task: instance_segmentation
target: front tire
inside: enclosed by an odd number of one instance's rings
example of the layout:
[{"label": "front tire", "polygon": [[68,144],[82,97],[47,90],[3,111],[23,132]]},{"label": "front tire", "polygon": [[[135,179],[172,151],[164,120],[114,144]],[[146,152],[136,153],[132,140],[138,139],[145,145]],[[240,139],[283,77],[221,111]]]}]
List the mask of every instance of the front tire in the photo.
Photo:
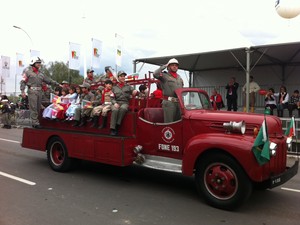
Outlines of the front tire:
[{"label": "front tire", "polygon": [[66,147],[64,143],[61,139],[57,137],[52,137],[54,138],[51,138],[47,145],[47,159],[50,166],[54,171],[60,172],[64,172],[68,171],[72,168],[73,160],[68,156],[68,152]]},{"label": "front tire", "polygon": [[212,206],[218,208],[228,210],[232,210],[238,207],[248,199],[252,192],[252,183],[243,169],[237,162],[237,161],[228,155],[221,153],[215,153],[204,156],[197,162],[196,169],[195,177],[196,185],[198,191],[204,198],[207,203]]}]

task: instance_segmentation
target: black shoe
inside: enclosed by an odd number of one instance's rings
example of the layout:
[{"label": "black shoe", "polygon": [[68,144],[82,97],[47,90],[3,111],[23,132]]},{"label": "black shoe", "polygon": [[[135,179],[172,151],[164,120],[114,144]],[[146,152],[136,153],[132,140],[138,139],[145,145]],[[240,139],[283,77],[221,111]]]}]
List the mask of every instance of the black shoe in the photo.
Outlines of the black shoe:
[{"label": "black shoe", "polygon": [[102,129],[106,127],[107,121],[107,116],[102,116],[102,123],[98,128],[98,129]]},{"label": "black shoe", "polygon": [[43,128],[39,125],[32,125],[32,127],[38,129]]},{"label": "black shoe", "polygon": [[79,125],[79,121],[75,121],[73,125],[71,126],[75,127],[78,127]]},{"label": "black shoe", "polygon": [[110,135],[115,136],[119,135],[118,134],[117,130],[113,129],[111,129]]}]

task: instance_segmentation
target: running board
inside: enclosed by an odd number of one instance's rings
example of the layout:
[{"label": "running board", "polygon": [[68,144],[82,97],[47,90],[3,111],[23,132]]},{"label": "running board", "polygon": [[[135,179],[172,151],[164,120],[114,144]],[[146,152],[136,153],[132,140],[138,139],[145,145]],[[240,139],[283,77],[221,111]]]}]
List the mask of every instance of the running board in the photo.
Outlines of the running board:
[{"label": "running board", "polygon": [[172,172],[181,173],[182,173],[182,160],[174,159],[165,157],[149,155],[143,155],[145,156],[145,160],[142,164],[138,164],[138,165],[154,169]]}]

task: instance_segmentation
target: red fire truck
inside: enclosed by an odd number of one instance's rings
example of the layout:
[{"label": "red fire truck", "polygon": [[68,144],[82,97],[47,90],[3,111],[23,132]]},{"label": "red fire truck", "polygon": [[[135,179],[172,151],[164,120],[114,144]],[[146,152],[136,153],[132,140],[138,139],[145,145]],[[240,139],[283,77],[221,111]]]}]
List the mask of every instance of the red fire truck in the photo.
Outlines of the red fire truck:
[{"label": "red fire truck", "polygon": [[[181,119],[171,123],[164,123],[162,109],[159,100],[148,98],[144,99],[132,98],[130,104],[130,109],[124,119],[118,136],[110,136],[109,121],[107,128],[99,130],[88,125],[74,128],[70,122],[54,121],[40,119],[42,129],[24,128],[23,134],[22,147],[46,152],[49,165],[55,171],[62,172],[70,170],[81,160],[93,161],[123,167],[130,166],[134,164],[155,169],[176,172],[188,176],[194,176],[198,192],[203,196],[207,203],[214,207],[229,210],[235,209],[248,199],[254,187],[267,188],[273,188],[284,183],[293,177],[298,171],[298,160],[291,167],[287,167],[287,151],[290,146],[290,140],[283,134],[281,120],[275,116],[235,112],[219,111],[213,110],[206,92],[197,88],[183,88],[176,91],[180,105]],[[268,128],[270,160],[263,165],[259,165],[251,149],[264,118]],[[145,84],[149,86],[156,81],[150,78],[131,81],[131,85]]]}]

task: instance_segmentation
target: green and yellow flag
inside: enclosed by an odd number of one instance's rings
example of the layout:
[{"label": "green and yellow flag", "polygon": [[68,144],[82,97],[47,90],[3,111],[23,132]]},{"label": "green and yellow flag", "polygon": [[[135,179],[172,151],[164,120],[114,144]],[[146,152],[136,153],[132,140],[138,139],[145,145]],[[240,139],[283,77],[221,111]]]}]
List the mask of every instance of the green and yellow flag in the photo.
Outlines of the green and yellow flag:
[{"label": "green and yellow flag", "polygon": [[270,144],[267,129],[267,124],[265,118],[264,120],[257,136],[254,142],[252,149],[253,152],[259,165],[262,165],[270,161],[270,150],[269,148]]}]

